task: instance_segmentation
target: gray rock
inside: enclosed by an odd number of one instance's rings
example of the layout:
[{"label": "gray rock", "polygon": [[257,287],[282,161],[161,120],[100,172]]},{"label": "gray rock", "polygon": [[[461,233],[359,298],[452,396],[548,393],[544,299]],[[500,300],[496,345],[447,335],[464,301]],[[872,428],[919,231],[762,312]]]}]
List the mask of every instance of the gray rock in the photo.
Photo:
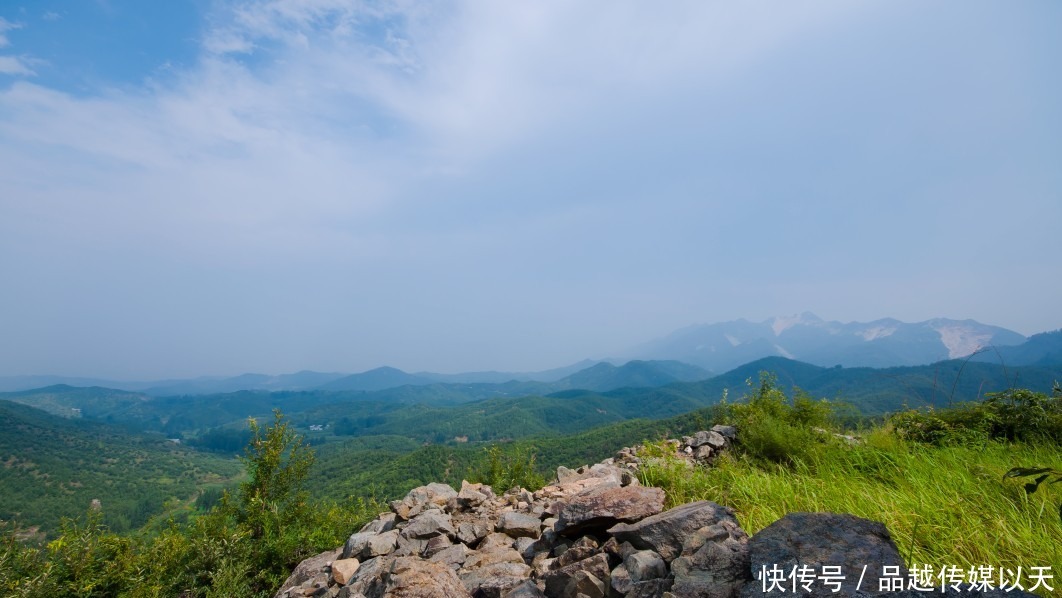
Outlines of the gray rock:
[{"label": "gray rock", "polygon": [[430,561],[444,564],[454,569],[461,568],[469,555],[472,551],[464,544],[459,543],[444,549],[428,557]]},{"label": "gray rock", "polygon": [[583,536],[570,545],[559,556],[556,561],[556,567],[563,567],[575,562],[588,558],[599,551],[599,546],[597,541],[590,536]]},{"label": "gray rock", "polygon": [[442,511],[433,509],[424,512],[410,520],[408,524],[402,531],[403,536],[411,538],[428,538],[444,534],[451,538],[457,537],[457,532],[453,527],[450,515]]},{"label": "gray rock", "polygon": [[715,425],[711,428],[711,432],[715,432],[721,435],[728,441],[734,441],[737,437],[737,430],[734,426],[724,425]]},{"label": "gray rock", "polygon": [[576,573],[580,571],[591,573],[599,580],[606,584],[610,584],[610,570],[606,554],[599,553],[591,557],[547,572],[541,577],[545,584],[545,594],[551,597],[562,596],[566,587]]},{"label": "gray rock", "polygon": [[706,461],[710,460],[713,454],[713,450],[712,447],[706,444],[695,448],[693,451],[692,457],[696,460],[701,461]]},{"label": "gray rock", "polygon": [[394,551],[397,546],[399,534],[397,530],[392,530],[379,534],[368,532],[359,532],[349,537],[342,551],[342,558],[358,558],[363,562],[368,559],[388,554]]},{"label": "gray rock", "polygon": [[586,530],[602,530],[620,522],[634,522],[661,512],[663,508],[665,497],[663,489],[629,485],[620,487],[609,487],[601,486],[590,488],[571,497],[559,515],[554,529],[563,535],[570,536]]},{"label": "gray rock", "polygon": [[546,598],[545,594],[530,580],[526,580],[517,586],[509,590],[502,598]]},{"label": "gray rock", "polygon": [[367,524],[359,531],[363,533],[369,532],[374,533],[381,533],[394,529],[397,517],[392,511],[391,513],[382,513],[375,519]]},{"label": "gray rock", "polygon": [[360,596],[372,596],[377,597],[382,595],[384,591],[384,583],[383,576],[390,567],[394,557],[386,556],[363,561],[358,569],[353,575],[345,586],[341,588],[340,596],[346,596],[353,598]]},{"label": "gray rock", "polygon": [[445,535],[440,535],[428,539],[424,548],[421,554],[426,558],[429,558],[447,548],[453,546],[453,542]]},{"label": "gray rock", "polygon": [[667,566],[659,554],[651,550],[641,550],[629,554],[624,560],[623,564],[629,573],[632,582],[636,582],[665,577],[668,573]]},{"label": "gray rock", "polygon": [[[672,562],[671,567],[674,583],[671,591],[676,595],[706,598],[731,598],[737,595],[750,580],[748,536],[734,521],[725,519],[718,523],[698,530],[692,536],[692,541],[687,540],[683,555]],[[695,552],[689,553],[685,549],[691,549],[696,546]]]},{"label": "gray rock", "polygon": [[754,580],[747,583],[742,591],[741,596],[758,596],[763,594],[763,580],[758,578],[764,569],[769,570],[776,566],[786,572],[797,566],[806,566],[819,573],[823,566],[839,566],[844,577],[839,593],[834,593],[831,587],[816,580],[808,596],[821,596],[856,595],[856,586],[865,565],[867,570],[859,587],[860,595],[871,596],[880,595],[879,580],[884,566],[897,566],[902,576],[906,576],[907,570],[889,533],[883,524],[849,515],[822,513],[790,513],[757,533],[748,543],[750,562],[749,574]]},{"label": "gray rock", "polygon": [[496,529],[514,538],[528,537],[535,538],[541,534],[542,525],[540,519],[531,515],[517,512],[505,512],[500,518]]},{"label": "gray rock", "polygon": [[478,568],[459,572],[459,576],[467,591],[477,598],[499,598],[510,590],[518,586],[529,579],[531,568],[524,563],[498,562]]},{"label": "gray rock", "polygon": [[337,549],[332,551],[327,551],[306,559],[299,563],[275,595],[278,598],[286,595],[287,591],[301,586],[305,582],[319,577],[327,580],[328,574],[328,565],[340,557],[341,550]]},{"label": "gray rock", "polygon": [[670,593],[672,586],[672,580],[669,578],[663,578],[634,583],[629,591],[626,593],[625,598],[663,598]]},{"label": "gray rock", "polygon": [[683,544],[688,537],[700,528],[713,525],[725,520],[737,525],[732,510],[709,501],[699,501],[680,506],[631,524],[618,524],[607,531],[620,542],[629,541],[635,548],[655,550],[664,560],[669,562],[681,555]]},{"label": "gray rock", "polygon": [[607,595],[607,586],[596,576],[593,573],[583,570],[574,573],[565,588],[563,594],[567,598],[574,598],[578,596],[584,596],[587,598],[605,598]]},{"label": "gray rock", "polygon": [[480,520],[469,522],[462,522],[457,525],[457,539],[466,544],[471,546],[476,544],[485,538],[493,531],[493,527]]},{"label": "gray rock", "polygon": [[429,541],[427,538],[411,538],[401,534],[398,537],[398,543],[397,547],[391,554],[396,557],[401,556],[421,556],[426,549]]},{"label": "gray rock", "polygon": [[537,540],[529,537],[516,538],[514,545],[515,550],[524,558],[525,562],[530,562],[536,553]]}]

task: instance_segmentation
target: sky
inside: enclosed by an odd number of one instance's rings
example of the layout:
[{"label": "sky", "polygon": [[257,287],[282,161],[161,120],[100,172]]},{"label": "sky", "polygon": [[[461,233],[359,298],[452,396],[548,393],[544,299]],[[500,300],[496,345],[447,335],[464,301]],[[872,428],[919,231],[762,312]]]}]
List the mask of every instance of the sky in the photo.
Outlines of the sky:
[{"label": "sky", "polygon": [[962,0],[739,2],[318,0],[6,0],[0,4],[0,375],[48,374],[138,379],[303,370],[356,372],[387,364],[410,371],[534,370],[608,357],[687,325],[811,312],[827,320],[969,318],[1028,334],[1062,328],[1062,236],[1062,2],[1040,0],[1011,3]]}]

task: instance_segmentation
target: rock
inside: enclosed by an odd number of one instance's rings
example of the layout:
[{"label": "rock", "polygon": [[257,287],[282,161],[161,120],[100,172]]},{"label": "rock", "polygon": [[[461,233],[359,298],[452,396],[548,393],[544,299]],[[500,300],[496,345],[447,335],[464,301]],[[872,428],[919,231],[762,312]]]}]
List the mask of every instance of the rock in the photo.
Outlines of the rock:
[{"label": "rock", "polygon": [[390,569],[394,557],[386,556],[363,561],[358,569],[351,577],[347,584],[340,589],[339,598],[356,598],[362,596],[381,596],[384,590],[384,573]]},{"label": "rock", "polygon": [[334,582],[339,585],[346,585],[360,566],[360,561],[352,557],[347,559],[340,559],[333,562],[331,568],[331,575]]},{"label": "rock", "polygon": [[502,598],[546,598],[545,594],[530,580],[527,580],[508,591]]},{"label": "rock", "polygon": [[749,540],[747,534],[732,519],[722,519],[716,524],[698,529],[684,544],[683,555],[670,563],[674,582],[671,591],[678,596],[695,596],[705,598],[731,598],[737,595],[751,578],[749,571]]},{"label": "rock", "polygon": [[607,588],[604,583],[592,573],[583,570],[574,573],[565,588],[563,595],[566,597],[584,596],[588,598],[605,598],[607,595]]},{"label": "rock", "polygon": [[474,569],[459,572],[459,576],[467,591],[478,598],[499,598],[513,588],[528,580],[532,568],[523,563],[498,562]]},{"label": "rock", "polygon": [[444,534],[451,538],[456,537],[457,533],[453,527],[450,515],[442,511],[433,509],[424,512],[410,520],[408,524],[402,531],[403,536],[411,538],[428,538]]},{"label": "rock", "polygon": [[469,597],[471,596],[453,570],[440,564],[413,557],[402,557],[395,560],[383,577],[384,589],[382,596],[386,598],[438,598]]},{"label": "rock", "polygon": [[487,551],[501,548],[510,549],[514,547],[514,539],[506,534],[496,532],[487,535],[479,544],[475,549],[482,551]]},{"label": "rock", "polygon": [[390,504],[392,510],[400,519],[409,520],[426,510],[444,507],[452,498],[456,500],[458,493],[447,484],[434,483],[412,489],[402,500],[394,501]]},{"label": "rock", "polygon": [[472,569],[498,563],[507,562],[526,566],[522,556],[512,548],[494,548],[487,550],[478,550],[470,552],[466,557],[463,567],[465,569]]},{"label": "rock", "polygon": [[456,502],[459,507],[467,509],[478,506],[490,498],[492,493],[482,492],[483,484],[471,484],[466,481],[462,481],[461,488],[456,497]]},{"label": "rock", "polygon": [[504,533],[513,538],[519,538],[524,537],[537,538],[541,533],[541,520],[531,515],[517,512],[507,512],[502,515],[497,526],[497,530]]},{"label": "rock", "polygon": [[632,582],[636,582],[665,577],[668,573],[667,566],[659,554],[651,550],[642,550],[630,553],[625,559],[623,563],[629,574]]},{"label": "rock", "polygon": [[729,442],[735,441],[737,437],[737,430],[734,426],[724,425],[714,425],[710,431],[715,432],[721,435]]},{"label": "rock", "polygon": [[395,513],[391,512],[392,513],[382,513],[375,519],[367,524],[359,531],[363,533],[380,533],[388,531],[394,528],[397,517]]},{"label": "rock", "polygon": [[586,530],[601,530],[621,522],[631,523],[661,512],[663,508],[665,496],[663,489],[629,485],[620,487],[599,486],[585,490],[571,497],[559,515],[555,530],[565,536],[571,536]]},{"label": "rock", "polygon": [[713,451],[712,447],[706,444],[701,446],[696,447],[693,451],[692,457],[696,460],[701,461],[708,461],[712,457]]},{"label": "rock", "polygon": [[514,545],[515,550],[522,556],[525,562],[530,562],[534,556],[536,549],[538,543],[536,539],[529,537],[516,538]]},{"label": "rock", "polygon": [[469,522],[462,522],[457,525],[457,539],[470,546],[474,545],[489,535],[493,530],[494,527],[480,520]]},{"label": "rock", "polygon": [[694,449],[706,445],[712,448],[719,449],[723,448],[727,442],[723,436],[717,432],[711,431],[699,431],[691,438],[687,444]]},{"label": "rock", "polygon": [[427,540],[425,547],[421,553],[425,558],[429,558],[447,548],[453,546],[453,542],[445,535],[438,535]]},{"label": "rock", "polygon": [[633,584],[631,589],[626,593],[625,598],[663,598],[668,595],[675,596],[677,595],[669,593],[672,587],[672,580],[669,578],[661,578],[635,583]]},{"label": "rock", "polygon": [[622,523],[614,526],[607,531],[620,542],[629,541],[635,548],[655,550],[665,561],[669,562],[681,555],[683,545],[687,537],[700,528],[713,525],[725,520],[729,521],[738,526],[732,510],[709,501],[700,501],[686,504],[646,518],[632,524]]},{"label": "rock", "polygon": [[615,593],[622,595],[626,595],[633,587],[633,582],[630,574],[625,565],[621,564],[613,569],[610,574],[610,584]]},{"label": "rock", "polygon": [[296,588],[307,581],[319,577],[327,579],[327,568],[329,563],[336,560],[340,556],[341,550],[337,549],[332,551],[327,551],[306,559],[298,564],[274,596],[278,598],[286,595],[288,591]]},{"label": "rock", "polygon": [[353,534],[347,541],[342,552],[342,558],[348,558],[355,557],[363,561],[393,552],[397,546],[399,534],[398,530],[392,530],[379,534],[368,532],[361,532]]},{"label": "rock", "polygon": [[[753,580],[747,583],[741,596],[757,596],[763,594],[763,581],[755,578],[765,569],[769,570],[775,566],[787,572],[795,566],[807,566],[820,573],[823,566],[839,566],[846,577],[842,582],[840,593],[844,595],[854,595],[862,568],[867,565],[865,577],[858,588],[866,595],[879,595],[879,580],[883,566],[897,566],[902,576],[906,576],[907,570],[889,533],[883,524],[850,515],[823,513],[790,513],[757,533],[748,543],[750,562],[749,574]],[[816,579],[809,596],[837,596],[830,587]]]},{"label": "rock", "polygon": [[557,558],[555,567],[563,567],[575,562],[588,558],[599,551],[599,546],[597,541],[590,536],[583,536],[577,540],[570,546]]},{"label": "rock", "polygon": [[465,544],[459,543],[444,549],[430,556],[429,560],[433,562],[437,562],[448,566],[453,569],[457,569],[464,565],[468,555],[472,552]]},{"label": "rock", "polygon": [[600,553],[588,558],[547,572],[541,577],[545,584],[545,595],[552,597],[561,596],[574,575],[580,571],[591,573],[599,580],[605,583],[610,583],[608,560],[605,554]]}]

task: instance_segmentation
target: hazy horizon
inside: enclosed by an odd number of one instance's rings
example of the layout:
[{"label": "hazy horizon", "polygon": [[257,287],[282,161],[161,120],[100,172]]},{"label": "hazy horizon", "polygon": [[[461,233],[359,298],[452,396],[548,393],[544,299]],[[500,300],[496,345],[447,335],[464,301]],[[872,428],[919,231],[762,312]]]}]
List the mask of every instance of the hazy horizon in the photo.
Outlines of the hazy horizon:
[{"label": "hazy horizon", "polygon": [[970,319],[1029,335],[1059,328],[1058,224],[1062,218],[1062,80],[1057,77],[1062,4],[831,0],[763,7],[688,1],[655,7],[631,2],[367,3],[356,0],[193,0],[165,3],[43,1],[0,9],[0,376],[47,374],[133,380],[301,371],[360,372],[387,364],[407,371],[542,370],[600,357],[693,324],[811,312],[838,321]]}]

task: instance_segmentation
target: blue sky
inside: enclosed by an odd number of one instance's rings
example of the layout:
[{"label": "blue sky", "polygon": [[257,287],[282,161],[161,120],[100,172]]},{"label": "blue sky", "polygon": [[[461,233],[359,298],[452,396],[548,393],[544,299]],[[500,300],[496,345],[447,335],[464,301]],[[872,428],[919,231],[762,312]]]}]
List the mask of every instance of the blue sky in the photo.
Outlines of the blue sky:
[{"label": "blue sky", "polygon": [[1062,208],[1062,4],[1048,0],[1023,2],[914,1],[761,3],[687,2],[450,2],[323,0],[199,0],[153,3],[113,0],[14,2],[0,7],[0,375],[48,373],[128,378],[316,370],[358,371],[386,364],[409,370],[530,370],[612,355],[688,324],[811,312],[832,320],[972,318],[1028,334],[1062,327],[1058,232]]}]

